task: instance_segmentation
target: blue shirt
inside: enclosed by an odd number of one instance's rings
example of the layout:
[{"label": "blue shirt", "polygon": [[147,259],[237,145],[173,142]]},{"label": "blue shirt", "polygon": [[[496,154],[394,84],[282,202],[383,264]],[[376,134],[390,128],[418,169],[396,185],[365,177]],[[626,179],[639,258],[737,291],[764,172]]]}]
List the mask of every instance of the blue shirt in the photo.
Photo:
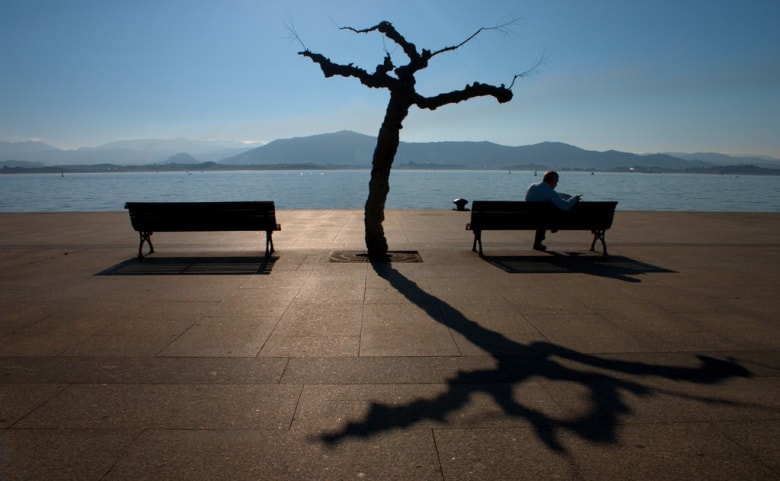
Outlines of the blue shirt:
[{"label": "blue shirt", "polygon": [[568,211],[579,200],[575,197],[572,197],[566,194],[560,194],[553,189],[550,185],[543,181],[532,185],[530,185],[526,193],[525,201],[534,202],[550,202],[563,211]]}]

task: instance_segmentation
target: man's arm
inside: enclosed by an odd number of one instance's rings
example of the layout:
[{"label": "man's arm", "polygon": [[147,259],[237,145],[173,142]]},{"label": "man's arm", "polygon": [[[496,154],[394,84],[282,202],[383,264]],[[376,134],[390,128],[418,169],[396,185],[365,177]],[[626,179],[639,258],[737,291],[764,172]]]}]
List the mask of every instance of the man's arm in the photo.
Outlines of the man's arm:
[{"label": "man's arm", "polygon": [[[567,194],[559,194],[553,191],[553,195],[548,199],[557,207],[563,211],[567,211],[571,209],[579,200],[579,196],[572,197]],[[566,198],[563,197],[566,196]]]}]

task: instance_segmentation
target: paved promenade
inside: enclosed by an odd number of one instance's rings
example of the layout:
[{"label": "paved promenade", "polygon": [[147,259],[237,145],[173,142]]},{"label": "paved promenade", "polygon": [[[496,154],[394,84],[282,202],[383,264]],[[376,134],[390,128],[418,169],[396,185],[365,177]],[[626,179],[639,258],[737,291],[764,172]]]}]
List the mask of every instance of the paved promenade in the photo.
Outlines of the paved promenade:
[{"label": "paved promenade", "polygon": [[438,480],[780,480],[780,214],[619,212],[606,237],[611,257],[591,253],[589,232],[562,232],[548,235],[548,254],[530,250],[533,232],[485,232],[483,259],[471,251],[472,233],[464,229],[469,213],[450,211],[389,211],[385,226],[395,262],[375,266],[361,261],[363,212],[339,210],[277,212],[283,230],[274,234],[276,253],[268,263],[262,261],[263,239],[255,233],[158,233],[153,236],[156,252],[140,265],[135,259],[139,240],[126,213],[0,214],[0,480]]}]

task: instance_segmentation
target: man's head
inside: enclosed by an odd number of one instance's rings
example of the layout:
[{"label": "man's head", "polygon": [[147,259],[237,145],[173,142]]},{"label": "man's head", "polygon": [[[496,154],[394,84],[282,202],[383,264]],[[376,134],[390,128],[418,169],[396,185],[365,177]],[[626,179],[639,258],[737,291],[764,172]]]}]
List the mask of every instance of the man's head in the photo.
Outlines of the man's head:
[{"label": "man's head", "polygon": [[558,173],[555,171],[546,171],[543,177],[543,181],[548,184],[553,188],[555,188],[556,187],[558,183],[559,177]]}]

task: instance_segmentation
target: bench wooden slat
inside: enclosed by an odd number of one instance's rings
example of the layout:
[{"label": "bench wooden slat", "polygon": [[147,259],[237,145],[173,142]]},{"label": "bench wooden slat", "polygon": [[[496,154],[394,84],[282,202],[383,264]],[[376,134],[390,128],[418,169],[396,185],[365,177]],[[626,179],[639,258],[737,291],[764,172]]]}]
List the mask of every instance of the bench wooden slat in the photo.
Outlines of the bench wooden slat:
[{"label": "bench wooden slat", "polygon": [[281,226],[276,222],[274,201],[235,201],[233,202],[127,202],[124,207],[129,210],[132,227],[140,234],[139,258],[143,258],[142,251],[143,243],[147,242],[150,248],[149,253],[154,252],[150,237],[155,232],[233,231],[266,231],[266,256],[273,252],[272,232],[281,230]]},{"label": "bench wooden slat", "polygon": [[477,250],[479,244],[479,254],[482,255],[481,231],[486,230],[588,230],[594,234],[594,239],[590,250],[594,250],[596,240],[601,240],[604,254],[607,253],[604,237],[605,231],[611,227],[614,219],[614,214],[617,202],[613,201],[599,202],[579,202],[568,211],[564,212],[548,202],[503,201],[474,201],[472,205],[471,220],[466,229],[474,231],[474,239],[473,250]]}]

